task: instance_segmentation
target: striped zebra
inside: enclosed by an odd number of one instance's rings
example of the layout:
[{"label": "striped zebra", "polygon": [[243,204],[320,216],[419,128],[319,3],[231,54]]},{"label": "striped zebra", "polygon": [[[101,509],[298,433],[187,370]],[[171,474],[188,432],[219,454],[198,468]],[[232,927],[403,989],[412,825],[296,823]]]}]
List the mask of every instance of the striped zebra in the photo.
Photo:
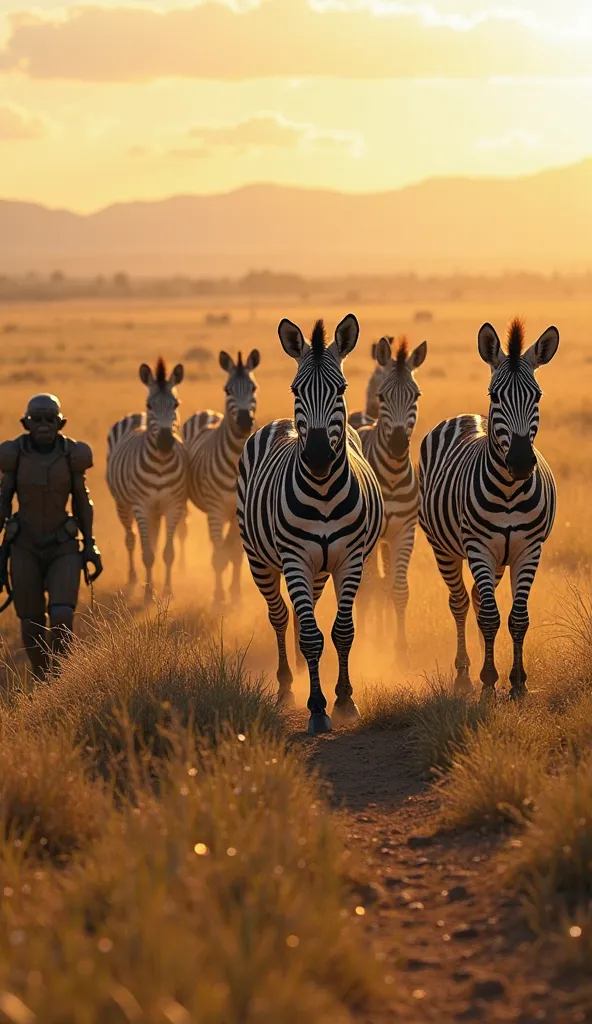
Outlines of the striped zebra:
[{"label": "striped zebra", "polygon": [[[214,604],[218,606],[224,602],[222,575],[229,561],[233,564],[233,576],[230,590],[233,601],[240,599],[240,575],[243,556],[236,515],[237,476],[239,459],[245,443],[254,426],[257,400],[256,396],[257,386],[253,373],[260,361],[260,353],[254,348],[244,364],[240,351],[236,362],[224,351],[220,352],[219,363],[228,376],[224,389],[226,400],[224,415],[208,410],[194,414],[183,426],[183,437],[188,456],[188,495],[193,504],[206,514],[210,539],[213,549],[212,563],[215,576]],[[181,529],[182,546],[185,540],[186,525],[184,520]]]},{"label": "striped zebra", "polygon": [[439,569],[450,591],[449,603],[457,627],[456,692],[463,693],[471,690],[465,628],[470,600],[462,576],[463,561],[467,559],[474,581],[472,598],[485,648],[481,678],[484,698],[492,697],[498,677],[494,657],[494,642],[501,622],[494,592],[509,564],[513,602],[508,624],[513,643],[513,663],[510,676],[512,698],[520,697],[527,691],[523,657],[523,641],[529,625],[527,603],[545,539],[549,536],[554,520],[556,500],[555,482],[548,465],[532,445],[538,429],[541,392],[534,372],[553,358],[559,343],[559,332],[551,326],[525,352],[523,323],[516,318],[509,327],[506,355],[491,324],[482,325],[478,337],[478,352],[491,369],[489,418],[464,415],[442,422],[428,434],[422,443],[420,461],[420,522],[433,549]]},{"label": "striped zebra", "polygon": [[[405,617],[409,597],[408,568],[414,544],[419,502],[417,475],[409,453],[409,442],[417,420],[417,405],[421,393],[413,375],[424,362],[427,352],[427,342],[423,342],[410,353],[407,340],[404,336],[398,342],[393,359],[393,338],[383,337],[377,345],[375,356],[382,375],[377,397],[378,405],[378,416],[371,426],[360,427],[359,434],[364,455],[372,467],[379,481],[385,506],[385,519],[381,540],[372,556],[373,570],[368,576],[369,587],[378,576],[378,560],[379,548],[385,580],[389,586],[397,617],[397,649],[400,657],[405,660],[407,652]],[[366,602],[364,585],[359,599],[360,611]]]},{"label": "striped zebra", "polygon": [[353,605],[361,579],[364,562],[378,540],[382,526],[383,505],[380,487],[373,471],[363,457],[357,433],[348,426],[344,393],[348,385],[342,371],[342,360],[355,348],[360,326],[351,313],[336,328],[334,342],[326,346],[323,320],[316,322],[309,345],[298,326],[284,318],[277,329],[283,349],[298,363],[292,386],[294,397],[294,420],[275,420],[248,438],[239,463],[238,518],[240,532],[255,582],[267,601],[270,621],[276,632],[279,658],[278,677],[280,705],[292,703],[292,676],[286,653],[286,635],[289,613],[279,588],[282,574],[296,615],[299,647],[307,663],[310,680],[308,733],[327,732],[331,727],[319,674],[319,663],[325,641],[315,619],[315,606],[330,575],[333,579],[338,607],[331,635],[338,654],[339,666],[334,713],[342,722],[357,717],[349,675],[349,655],[354,636]]},{"label": "striped zebra", "polygon": [[171,594],[171,570],[174,557],[174,535],[186,507],[186,455],[179,431],[178,400],[176,387],[184,379],[183,365],[177,364],[168,379],[164,361],[159,358],[155,374],[145,362],[140,366],[139,377],[148,390],[145,413],[128,415],[114,425],[108,434],[107,484],[115,500],[117,513],[124,528],[128,559],[128,585],[138,582],[134,560],[135,541],[134,520],[137,524],[146,574],[145,603],[151,603],[154,598],[152,573],[155,557],[155,550],[161,519],[164,515],[166,526],[166,541],[163,556],[166,571],[165,594]]},{"label": "striped zebra", "polygon": [[[384,369],[377,361],[378,342],[374,342],[371,347],[371,358],[376,364],[367,384],[365,408],[364,411],[358,411],[354,412],[349,415],[349,422],[357,431],[361,426],[373,425],[378,416],[379,408],[379,404],[378,395],[384,375]],[[391,337],[386,339],[392,343],[394,339]]]}]

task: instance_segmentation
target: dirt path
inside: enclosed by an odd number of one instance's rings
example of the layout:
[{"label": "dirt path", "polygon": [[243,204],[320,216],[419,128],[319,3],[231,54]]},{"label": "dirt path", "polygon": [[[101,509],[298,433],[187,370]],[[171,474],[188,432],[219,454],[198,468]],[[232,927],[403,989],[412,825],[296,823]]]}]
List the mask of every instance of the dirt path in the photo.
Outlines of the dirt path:
[{"label": "dirt path", "polygon": [[392,1020],[413,1023],[466,1021],[571,1024],[592,1020],[571,997],[569,979],[557,979],[553,950],[539,945],[525,924],[518,899],[503,889],[498,873],[496,859],[504,839],[474,832],[453,836],[435,835],[436,796],[429,787],[408,781],[401,769],[399,744],[394,734],[337,731],[327,736],[302,740],[306,754],[332,787],[334,805],[344,809],[347,839],[364,860],[374,884],[359,896],[366,909],[364,925],[383,962],[393,988],[392,1007],[379,1017],[368,1018],[367,1024],[384,1024]]}]

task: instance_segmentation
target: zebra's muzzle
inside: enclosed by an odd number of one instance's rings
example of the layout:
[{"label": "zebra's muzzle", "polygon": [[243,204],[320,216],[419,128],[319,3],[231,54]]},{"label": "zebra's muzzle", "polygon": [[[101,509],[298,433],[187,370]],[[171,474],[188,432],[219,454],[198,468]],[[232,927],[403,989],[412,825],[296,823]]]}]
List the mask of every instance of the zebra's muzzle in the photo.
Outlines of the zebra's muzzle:
[{"label": "zebra's muzzle", "polygon": [[525,480],[530,477],[536,468],[537,462],[536,456],[531,442],[528,436],[513,434],[506,458],[506,464],[509,472],[513,479],[517,481]]},{"label": "zebra's muzzle", "polygon": [[302,454],[302,459],[314,477],[322,478],[328,475],[331,465],[335,458],[335,453],[330,443],[328,433],[324,428],[313,428],[308,431],[306,442]]},{"label": "zebra's muzzle", "polygon": [[156,446],[159,451],[166,453],[170,452],[172,450],[174,442],[174,436],[172,430],[169,428],[160,428],[156,440]]},{"label": "zebra's muzzle", "polygon": [[236,418],[236,423],[239,430],[247,434],[251,433],[254,423],[254,415],[248,410],[242,409],[238,411]]},{"label": "zebra's muzzle", "polygon": [[393,428],[389,441],[389,452],[392,457],[399,458],[405,455],[409,449],[409,439],[405,428],[401,426]]}]

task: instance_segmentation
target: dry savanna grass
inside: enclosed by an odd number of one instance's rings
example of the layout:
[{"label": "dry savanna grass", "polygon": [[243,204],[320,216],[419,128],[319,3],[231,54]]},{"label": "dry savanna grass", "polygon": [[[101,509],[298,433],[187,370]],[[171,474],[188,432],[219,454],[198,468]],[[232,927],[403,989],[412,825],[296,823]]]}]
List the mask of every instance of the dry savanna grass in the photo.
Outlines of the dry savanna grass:
[{"label": "dry savanna grass", "polygon": [[[205,321],[226,310],[201,297],[197,300],[11,305],[9,320],[16,328],[0,354],[1,436],[16,436],[26,399],[39,388],[59,393],[68,419],[67,433],[93,444],[96,467],[88,476],[96,508],[96,534],[107,565],[96,596],[105,613],[78,625],[81,639],[51,686],[27,692],[12,611],[2,618],[6,700],[1,714],[0,787],[0,861],[7,909],[0,917],[0,1006],[10,1019],[125,1021],[271,1022],[348,1020],[380,987],[375,964],[360,938],[344,878],[352,869],[317,784],[282,740],[283,722],[272,703],[266,679],[275,677],[276,652],[264,605],[245,570],[242,603],[228,609],[222,623],[209,617],[212,578],[206,527],[196,511],[191,517],[187,571],[174,568],[172,610],[145,619],[134,594],[113,614],[113,594],[126,582],[123,534],[104,482],[106,433],[113,421],[145,404],[137,366],[162,354],[172,364],[185,358],[187,376],[179,390],[184,417],[201,408],[224,406],[217,351],[260,348],[258,423],[290,414],[293,365],[280,349],[275,326],[284,315],[307,327],[321,314],[331,329],[348,309],[330,304],[321,309],[296,304],[229,307],[230,323]],[[514,313],[524,314],[533,341],[550,322],[562,331],[558,357],[538,375],[545,393],[538,444],[556,474],[559,496],[557,520],[534,585],[525,655],[532,695],[525,706],[485,708],[449,693],[455,634],[445,589],[424,539],[418,535],[410,573],[409,668],[396,664],[392,629],[356,637],[352,655],[353,682],[362,713],[361,730],[390,730],[403,752],[398,768],[437,787],[441,828],[451,831],[474,827],[501,832],[505,883],[523,892],[529,921],[544,935],[555,934],[565,957],[591,967],[589,892],[592,737],[592,616],[586,597],[592,551],[592,527],[589,515],[590,416],[587,403],[589,301],[524,302],[523,306],[441,301],[432,305],[433,323],[417,326],[412,303],[354,307],[363,329],[358,349],[346,363],[349,408],[362,407],[371,343],[383,334],[407,333],[413,345],[428,337],[428,358],[417,376],[423,393],[413,452],[427,429],[448,415],[486,411],[488,372],[476,353],[476,329],[487,319],[500,330]],[[318,607],[327,641],[321,672],[328,698],[336,676],[336,659],[328,638],[335,602],[328,588]],[[502,616],[498,657],[503,692],[512,653],[505,626],[510,603],[507,579],[498,589]],[[481,664],[473,616],[468,631],[475,680]],[[307,697],[305,679],[296,678],[296,696]]]},{"label": "dry savanna grass", "polygon": [[0,752],[0,872],[4,893],[0,929],[0,1006],[9,1020],[57,1022],[172,1021],[236,1024],[251,1022],[349,1021],[354,1010],[377,1003],[382,985],[377,962],[361,940],[355,899],[346,882],[355,872],[315,778],[286,747],[281,721],[260,683],[246,674],[240,653],[231,655],[161,611],[150,624],[123,617],[99,623],[87,639],[78,642],[60,677],[4,711]]}]

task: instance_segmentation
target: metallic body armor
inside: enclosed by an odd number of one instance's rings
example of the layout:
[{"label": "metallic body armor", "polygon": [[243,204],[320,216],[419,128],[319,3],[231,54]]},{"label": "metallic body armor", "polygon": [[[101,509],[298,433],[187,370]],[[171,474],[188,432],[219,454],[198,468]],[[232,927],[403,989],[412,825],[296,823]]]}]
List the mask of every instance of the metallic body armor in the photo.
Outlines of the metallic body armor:
[{"label": "metallic body armor", "polygon": [[[93,507],[85,482],[85,473],[92,465],[92,453],[89,446],[62,436],[59,432],[65,424],[58,400],[53,395],[39,395],[31,399],[22,422],[28,432],[17,439],[0,444],[0,529],[6,525],[3,548],[10,551],[12,586],[11,594],[21,625],[23,641],[35,675],[42,679],[52,670],[54,656],[64,654],[73,626],[74,614],[78,599],[81,570],[90,581],[86,563],[94,565],[93,580],[102,570],[102,563],[92,535]],[[6,556],[0,574],[0,588],[9,587]],[[15,495],[18,501],[18,511],[12,516],[12,505]],[[79,531],[83,537],[82,558],[78,542]],[[67,510],[70,498],[72,514]],[[49,630],[46,624],[49,610]]]}]

